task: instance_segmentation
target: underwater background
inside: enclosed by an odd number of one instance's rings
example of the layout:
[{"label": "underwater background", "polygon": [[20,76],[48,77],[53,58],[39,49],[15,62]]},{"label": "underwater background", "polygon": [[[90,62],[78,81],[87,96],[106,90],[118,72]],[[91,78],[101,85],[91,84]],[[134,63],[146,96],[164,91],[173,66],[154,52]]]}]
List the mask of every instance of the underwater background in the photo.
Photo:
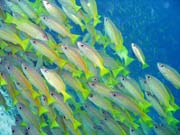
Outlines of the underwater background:
[{"label": "underwater background", "polygon": [[[135,78],[137,81],[139,77],[144,77],[145,74],[150,74],[156,77],[161,80],[164,84],[168,86],[175,98],[176,105],[180,105],[180,90],[175,89],[172,84],[163,77],[158,70],[157,66],[157,62],[165,63],[173,67],[180,72],[180,0],[96,0],[99,14],[101,17],[102,23],[104,18],[105,17],[109,17],[113,22],[117,26],[121,32],[124,40],[124,44],[127,48],[130,56],[135,58],[131,48],[131,43],[133,42],[139,45],[143,52],[150,67],[142,70],[140,63],[136,60],[129,65],[130,73],[131,77]],[[15,110],[6,113],[3,108],[0,108],[0,135],[10,135],[10,128],[12,123],[14,123],[14,118]],[[158,122],[160,120],[158,114],[152,108],[148,114],[148,115]],[[72,30],[72,33],[80,33],[80,35],[86,34],[82,32],[81,33],[80,28],[76,28]],[[104,32],[104,28],[103,23],[99,24],[98,23],[97,29]],[[174,116],[180,121],[180,111],[177,111]],[[107,48],[107,52],[115,57],[114,52],[109,48]],[[77,4],[80,5],[80,2],[77,0]],[[47,29],[45,31],[52,33]],[[58,38],[56,42],[60,42]],[[151,134],[155,134],[153,131]]]}]

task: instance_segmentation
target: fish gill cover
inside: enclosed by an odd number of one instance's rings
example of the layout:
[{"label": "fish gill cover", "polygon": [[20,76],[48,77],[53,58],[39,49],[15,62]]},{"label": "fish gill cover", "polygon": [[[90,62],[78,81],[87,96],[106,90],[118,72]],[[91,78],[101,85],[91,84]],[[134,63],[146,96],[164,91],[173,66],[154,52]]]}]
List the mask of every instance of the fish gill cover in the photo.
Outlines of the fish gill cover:
[{"label": "fish gill cover", "polygon": [[171,3],[163,0],[156,1],[143,1],[113,0],[109,1],[99,0],[41,0],[1,0],[0,3],[0,116],[0,135],[22,135],[26,134],[31,135],[65,135],[111,135],[175,135],[180,134],[180,129],[179,125],[180,113],[179,109],[180,102],[179,98],[180,92],[180,79],[178,58],[180,58],[179,49],[179,39],[180,29],[179,25],[180,21],[180,16],[178,15],[180,8],[180,2],[176,0]]}]

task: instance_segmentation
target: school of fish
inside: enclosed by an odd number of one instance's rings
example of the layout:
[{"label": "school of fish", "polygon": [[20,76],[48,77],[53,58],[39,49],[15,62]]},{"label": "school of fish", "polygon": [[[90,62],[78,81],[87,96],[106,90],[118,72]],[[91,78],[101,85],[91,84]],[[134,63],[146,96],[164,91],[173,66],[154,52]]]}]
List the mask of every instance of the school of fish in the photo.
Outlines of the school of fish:
[{"label": "school of fish", "polygon": [[[170,89],[160,80],[156,77],[150,74],[146,74],[144,78],[140,77],[138,81],[131,77],[131,72],[128,67],[133,61],[139,61],[142,65],[142,70],[146,68],[152,68],[147,63],[142,49],[136,43],[132,43],[129,51],[124,44],[121,31],[109,17],[102,17],[98,14],[98,10],[96,0],[80,0],[80,4],[77,4],[76,0],[36,0],[33,2],[26,0],[5,0],[0,3],[0,91],[0,106],[2,106],[8,111],[12,108],[16,108],[15,125],[11,126],[12,131],[12,135],[149,135],[153,134],[162,135],[176,135],[180,134],[178,125],[180,121],[174,117],[174,113],[180,109],[176,103]],[[157,68],[164,78],[172,84],[176,89],[180,89],[180,75],[176,69],[164,63],[157,62]],[[152,108],[158,113],[161,123],[152,118],[148,113]],[[7,104],[7,100],[3,93],[10,95],[11,105]],[[116,59],[107,52],[107,48],[111,49],[117,57]],[[134,52],[134,58],[130,57],[128,51]],[[97,29],[97,25],[104,25],[102,30]],[[77,33],[77,29],[82,32]]]}]

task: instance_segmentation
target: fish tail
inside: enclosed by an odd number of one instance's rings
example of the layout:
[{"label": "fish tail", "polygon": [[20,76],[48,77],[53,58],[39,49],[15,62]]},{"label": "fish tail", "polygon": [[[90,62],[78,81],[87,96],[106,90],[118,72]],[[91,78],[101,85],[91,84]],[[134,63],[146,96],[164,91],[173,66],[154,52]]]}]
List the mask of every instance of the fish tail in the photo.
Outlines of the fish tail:
[{"label": "fish tail", "polygon": [[51,96],[50,95],[47,99],[48,101],[48,105],[50,105],[54,103],[55,102],[57,101]]},{"label": "fish tail", "polygon": [[166,108],[166,112],[175,112],[176,110],[176,108],[171,105],[170,105]]},{"label": "fish tail", "polygon": [[128,56],[127,56],[124,58],[125,66],[127,66],[134,61],[134,59]]},{"label": "fish tail", "polygon": [[62,59],[59,58],[58,61],[58,66],[61,68],[65,67],[63,66],[68,62],[66,60]]},{"label": "fish tail", "polygon": [[4,21],[7,23],[11,23],[13,21],[13,17],[8,13],[6,13],[6,17]]},{"label": "fish tail", "polygon": [[75,130],[80,126],[81,126],[81,124],[78,120],[74,119],[73,122],[73,126]]},{"label": "fish tail", "polygon": [[88,81],[89,78],[94,76],[95,75],[91,72],[90,71],[86,72],[85,76],[86,74],[86,78]]},{"label": "fish tail", "polygon": [[125,69],[123,71],[122,69],[122,73],[125,77],[126,76],[131,72],[129,70]]},{"label": "fish tail", "polygon": [[35,99],[41,95],[37,92],[33,90],[32,91],[32,95],[33,99]]},{"label": "fish tail", "polygon": [[68,101],[67,100],[72,98],[72,96],[68,94],[68,93],[64,91],[63,93],[62,93],[64,98],[64,102]]},{"label": "fish tail", "polygon": [[150,127],[154,126],[153,125],[152,120],[147,114],[143,113],[142,117],[142,121],[148,125]]},{"label": "fish tail", "polygon": [[48,111],[48,109],[42,106],[40,106],[39,109],[38,113],[40,117],[42,114],[49,112]]},{"label": "fish tail", "polygon": [[131,124],[133,127],[134,128],[136,129],[139,128],[139,125],[133,122]]},{"label": "fish tail", "polygon": [[5,79],[0,75],[0,86],[7,85],[7,83]]},{"label": "fish tail", "polygon": [[25,50],[26,50],[30,39],[26,38],[28,39],[23,40],[21,44],[21,45],[24,51]]},{"label": "fish tail", "polygon": [[142,109],[144,112],[148,112],[148,109],[151,105],[148,101],[144,100],[144,101],[139,103],[139,105]]},{"label": "fish tail", "polygon": [[49,125],[45,122],[41,122],[39,126],[41,127],[39,128],[43,128],[48,126]]},{"label": "fish tail", "polygon": [[91,92],[87,89],[83,89],[82,92],[81,92],[84,99],[87,99],[90,93]]},{"label": "fish tail", "polygon": [[100,21],[101,16],[97,16],[99,17],[94,18],[94,25],[93,23],[94,27],[98,24],[101,23],[101,19]]},{"label": "fish tail", "polygon": [[18,100],[16,99],[13,100],[13,105],[16,105],[18,102]]},{"label": "fish tail", "polygon": [[76,12],[80,10],[81,8],[81,6],[75,5],[74,9],[75,9]]},{"label": "fish tail", "polygon": [[83,33],[86,28],[86,24],[85,26],[84,24],[80,26],[82,31]]},{"label": "fish tail", "polygon": [[180,121],[172,116],[168,116],[170,117],[167,117],[167,121],[169,125],[176,125],[180,123]]},{"label": "fish tail", "polygon": [[120,66],[117,68],[112,70],[113,76],[116,77],[117,77],[117,75],[125,68],[121,66]]},{"label": "fish tail", "polygon": [[71,37],[72,43],[76,43],[77,39],[81,36],[74,34],[73,33]]},{"label": "fish tail", "polygon": [[78,77],[78,78],[82,75],[82,71],[78,70],[76,70],[76,71],[72,73],[73,78],[74,77]]},{"label": "fish tail", "polygon": [[55,119],[52,121],[52,122],[50,127],[53,128],[58,128],[59,126],[59,125]]},{"label": "fish tail", "polygon": [[106,68],[103,66],[100,70],[100,75],[103,76],[109,73],[110,71]]},{"label": "fish tail", "polygon": [[142,65],[142,69],[144,69],[150,66],[146,63]]}]

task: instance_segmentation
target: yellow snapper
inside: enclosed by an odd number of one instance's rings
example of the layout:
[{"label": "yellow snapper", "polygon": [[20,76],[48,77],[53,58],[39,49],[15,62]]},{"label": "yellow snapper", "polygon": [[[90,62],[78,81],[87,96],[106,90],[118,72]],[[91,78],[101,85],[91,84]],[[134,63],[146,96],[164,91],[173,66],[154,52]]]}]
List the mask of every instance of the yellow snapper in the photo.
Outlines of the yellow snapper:
[{"label": "yellow snapper", "polygon": [[77,45],[79,49],[83,54],[85,56],[96,66],[100,68],[100,75],[103,76],[109,73],[109,71],[104,65],[104,61],[103,59],[95,49],[91,47],[86,44],[81,42],[77,42]]},{"label": "yellow snapper", "polygon": [[[70,19],[76,24],[80,26],[82,31],[84,31],[86,28],[85,24],[83,24],[82,20],[77,13],[72,10],[69,10],[65,7],[63,7],[63,10],[68,17]],[[78,12],[79,12],[79,11],[78,10]]]},{"label": "yellow snapper", "polygon": [[173,68],[166,64],[158,63],[157,62],[157,66],[162,75],[170,82],[174,85],[175,88],[180,89],[180,74],[177,72],[179,71],[177,71]]},{"label": "yellow snapper", "polygon": [[166,119],[168,124],[173,125],[178,123],[179,121],[170,114],[167,114],[163,108],[160,104],[156,97],[151,94],[150,92],[146,91],[145,93],[146,97],[148,100],[152,105],[152,106],[157,112],[160,116]]},{"label": "yellow snapper", "polygon": [[42,42],[38,40],[30,40],[31,43],[34,48],[43,55],[50,59],[50,60],[54,62],[61,68],[66,64],[66,61],[58,56],[50,47],[49,48],[47,44]]},{"label": "yellow snapper", "polygon": [[108,112],[110,112],[115,119],[118,119],[120,114],[119,113],[116,109],[114,109],[110,101],[98,94],[97,94],[93,93],[95,94],[90,94],[88,97],[88,99],[98,107]]},{"label": "yellow snapper", "polygon": [[133,113],[138,115],[141,116],[142,120],[150,126],[151,126],[152,119],[145,113],[141,110],[141,109],[132,99],[128,97],[118,93],[119,92],[111,92],[110,95],[113,101],[118,105],[120,106],[118,107],[121,107],[128,110],[128,111],[133,112]]},{"label": "yellow snapper", "polygon": [[27,16],[24,12],[19,6],[16,2],[7,0],[5,2],[7,6],[12,12],[16,12],[17,13],[23,17],[27,18]]},{"label": "yellow snapper", "polygon": [[67,84],[71,87],[77,92],[81,93],[82,94],[84,99],[87,99],[88,95],[89,95],[90,91],[84,87],[82,82],[78,79],[77,78],[73,78],[70,73],[64,71],[62,74],[63,79],[65,82]]},{"label": "yellow snapper", "polygon": [[76,11],[78,11],[81,7],[76,4],[76,0],[67,0],[69,1],[65,0],[58,0],[59,4],[60,2],[62,6],[66,6],[75,10]]},{"label": "yellow snapper", "polygon": [[53,104],[51,103],[55,102],[54,98],[51,97],[48,87],[43,79],[39,73],[32,67],[31,67],[24,63],[22,63],[21,66],[24,73],[33,86],[38,90],[41,94],[46,96],[48,101],[48,105]]},{"label": "yellow snapper", "polygon": [[25,1],[23,0],[16,0],[18,5],[19,5],[19,6],[29,18],[34,19],[34,20],[38,18],[38,16],[31,6]]},{"label": "yellow snapper", "polygon": [[69,61],[70,61],[77,66],[77,68],[83,71],[84,71],[85,74],[87,79],[88,79],[93,76],[93,73],[90,72],[86,64],[80,54],[76,48],[71,47],[67,45],[63,45],[61,46],[64,53],[67,57]]},{"label": "yellow snapper", "polygon": [[23,121],[25,121],[27,123],[33,124],[38,131],[40,132],[41,131],[39,123],[39,117],[38,117],[31,112],[32,111],[28,109],[24,104],[20,103],[19,102],[16,106],[19,113],[23,119]]},{"label": "yellow snapper", "polygon": [[142,64],[142,69],[149,67],[150,66],[146,63],[144,54],[143,53],[143,52],[139,46],[137,46],[134,42],[133,44],[132,42],[131,47],[134,53],[137,58]]},{"label": "yellow snapper", "polygon": [[48,40],[48,36],[47,35],[40,27],[29,20],[27,19],[21,18],[17,18],[13,16],[12,16],[8,13],[7,12],[5,22],[7,23],[11,23],[15,24],[17,29],[25,33],[33,38],[38,39],[43,41],[47,41]]},{"label": "yellow snapper", "polygon": [[[50,122],[50,127],[53,128],[58,128],[59,126],[58,122],[56,120],[57,117],[55,111],[52,107],[53,106],[48,106],[48,101],[47,97],[43,95],[41,98],[43,106],[46,106],[48,109],[48,114],[47,112],[48,120],[49,122],[50,120],[49,124]],[[51,98],[53,98],[52,95]]]},{"label": "yellow snapper", "polygon": [[144,95],[139,86],[130,78],[126,77],[127,78],[123,77],[120,77],[120,81],[125,88],[131,96],[132,97],[137,101],[139,105],[143,110],[147,110],[147,107],[148,109],[151,105],[149,102],[144,99]]},{"label": "yellow snapper", "polygon": [[62,96],[54,92],[51,92],[51,94],[56,100],[57,101],[53,104],[51,105],[55,108],[65,116],[65,118],[71,121],[75,130],[76,129],[82,124],[78,121],[77,121],[73,115],[73,111],[72,110],[69,106],[69,104],[68,106],[65,102],[64,104],[63,98]]},{"label": "yellow snapper", "polygon": [[80,0],[81,4],[82,5],[84,10],[88,13],[91,18],[93,18],[94,23],[92,24],[95,26],[100,23],[101,23],[100,16],[99,14],[98,16],[98,11],[96,1],[94,0]]},{"label": "yellow snapper", "polygon": [[62,9],[57,6],[53,3],[52,3],[47,0],[44,0],[42,1],[44,6],[49,14],[55,18],[58,18],[58,22],[59,21],[62,23],[66,23],[67,22],[67,18],[65,14],[62,10]]},{"label": "yellow snapper", "polygon": [[18,125],[13,125],[12,127],[11,125],[12,135],[24,135],[25,133],[25,128],[23,132],[22,128]]},{"label": "yellow snapper", "polygon": [[146,79],[148,86],[156,97],[160,103],[160,104],[165,106],[166,107],[166,111],[176,111],[176,108],[170,104],[171,100],[170,96],[166,88],[161,81],[154,77],[155,76],[150,75],[146,75]]},{"label": "yellow snapper", "polygon": [[68,101],[67,100],[72,98],[71,95],[69,95],[66,91],[66,86],[64,82],[60,76],[56,71],[47,69],[45,68],[41,68],[40,70],[43,75],[49,84],[54,87],[57,92],[62,94],[64,98],[64,102]]},{"label": "yellow snapper", "polygon": [[113,49],[115,49],[116,53],[120,58],[124,60],[125,66],[129,65],[134,59],[128,56],[128,51],[123,44],[124,41],[123,40],[122,34],[121,33],[115,25],[109,18],[105,17],[104,20],[104,26],[106,34],[108,35],[111,40],[111,42],[115,44],[115,48],[113,45]]},{"label": "yellow snapper", "polygon": [[7,25],[2,25],[4,26],[0,27],[0,38],[4,40],[12,43],[17,45],[17,44],[21,46],[25,51],[29,42],[29,38],[28,38],[24,40],[21,39],[17,33],[18,33],[14,28]]},{"label": "yellow snapper", "polygon": [[76,41],[79,37],[79,35],[72,34],[66,27],[65,25],[60,23],[59,21],[54,18],[50,16],[47,16],[44,15],[40,16],[41,20],[47,27],[56,32],[61,36],[65,38],[66,37],[70,38],[73,43],[77,42]]}]

